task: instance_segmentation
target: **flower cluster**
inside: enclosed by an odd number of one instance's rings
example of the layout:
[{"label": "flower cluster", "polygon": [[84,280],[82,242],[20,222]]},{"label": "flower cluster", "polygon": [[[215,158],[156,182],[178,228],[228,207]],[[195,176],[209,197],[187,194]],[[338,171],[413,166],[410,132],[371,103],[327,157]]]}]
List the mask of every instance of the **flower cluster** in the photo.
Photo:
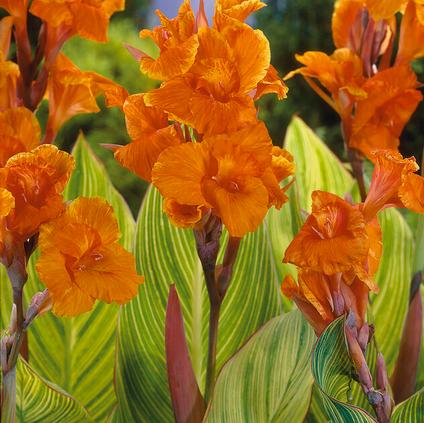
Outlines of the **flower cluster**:
[{"label": "flower cluster", "polygon": [[[337,48],[331,56],[321,52],[311,51],[296,56],[297,60],[305,66],[289,73],[286,78],[299,74],[303,75],[309,84],[340,116],[346,145],[372,160],[374,149],[397,149],[399,145],[399,138],[406,124],[422,99],[416,76],[410,66],[410,61],[424,56],[424,5],[422,1],[412,0],[381,1],[377,0],[338,0],[335,5],[332,22],[333,39]],[[397,31],[396,16],[401,10],[403,14],[400,28],[399,43],[396,49]],[[392,63],[393,50],[397,52],[394,62]]]},{"label": "flower cluster", "polygon": [[286,96],[287,89],[270,63],[270,50],[268,41],[261,31],[253,29],[243,21],[253,12],[265,5],[259,1],[220,0],[216,2],[213,24],[209,25],[201,3],[196,17],[188,0],[184,0],[177,17],[171,20],[158,11],[161,25],[151,30],[142,30],[139,36],[151,38],[158,47],[160,56],[154,58],[139,52],[140,70],[152,78],[162,80],[161,86],[148,93],[129,96],[123,107],[131,143],[116,150],[115,156],[119,162],[156,186],[165,198],[164,210],[175,225],[182,227],[193,227],[201,222],[203,217],[211,213],[219,217],[232,237],[240,237],[256,229],[271,206],[281,207],[287,199],[285,192],[288,186],[281,188],[279,183],[294,172],[293,158],[285,150],[273,146],[265,125],[258,120],[254,101],[268,93],[275,93],[281,99]]},{"label": "flower cluster", "polygon": [[[59,315],[76,315],[91,309],[96,299],[124,303],[133,297],[142,278],[136,274],[134,257],[118,244],[120,236],[116,219],[110,206],[101,199],[78,198],[69,204],[65,202],[62,194],[75,166],[73,157],[51,145],[63,124],[76,114],[99,111],[95,98],[103,92],[108,106],[122,106],[127,94],[122,87],[96,73],[81,71],[59,51],[66,39],[76,34],[104,42],[110,14],[123,7],[123,2],[82,0],[64,1],[33,0],[29,11],[43,20],[36,53],[32,54],[26,27],[28,1],[0,0],[0,6],[11,14],[0,21],[2,39],[0,55],[0,136],[2,140],[0,151],[0,259],[9,271],[13,288],[21,292],[26,279],[26,264],[32,252],[39,245],[42,254],[36,266],[41,280],[48,289],[55,313]],[[33,112],[45,96],[49,102],[49,114],[45,133],[42,139],[40,126]],[[18,64],[7,60],[13,28],[18,60]]]},{"label": "flower cluster", "polygon": [[404,159],[398,152],[391,150],[381,150],[374,153],[375,166],[368,196],[363,203],[353,204],[333,194],[317,191],[312,194],[312,211],[298,234],[286,250],[284,261],[295,264],[298,268],[298,284],[291,275],[286,277],[282,285],[282,290],[285,295],[294,300],[319,335],[329,323],[341,315],[352,311],[356,317],[356,323],[359,330],[365,321],[365,317],[369,291],[379,291],[373,277],[378,269],[382,251],[381,229],[377,219],[377,213],[388,207],[405,207],[420,213],[424,213],[424,178],[415,173],[419,168],[414,158]]}]

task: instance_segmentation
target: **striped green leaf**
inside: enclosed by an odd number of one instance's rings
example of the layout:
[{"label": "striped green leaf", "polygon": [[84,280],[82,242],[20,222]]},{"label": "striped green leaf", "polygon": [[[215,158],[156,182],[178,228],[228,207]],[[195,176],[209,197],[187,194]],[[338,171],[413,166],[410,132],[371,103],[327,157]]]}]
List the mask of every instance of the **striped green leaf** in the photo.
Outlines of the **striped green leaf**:
[{"label": "striped green leaf", "polygon": [[[166,304],[170,283],[175,282],[183,311],[185,326],[192,363],[199,386],[204,389],[209,309],[207,294],[200,264],[196,253],[193,234],[190,230],[177,229],[171,225],[162,211],[162,198],[155,189],[151,189],[145,198],[137,224],[136,255],[139,267],[145,277],[145,283],[140,289],[139,295],[129,304],[124,307],[120,317],[118,341],[118,354],[116,378],[117,394],[120,407],[113,419],[128,422],[169,422],[173,421],[167,381],[164,345],[164,321]],[[218,369],[259,328],[271,318],[281,313],[282,308],[275,262],[271,253],[268,231],[264,225],[243,239],[234,271],[234,277],[222,307],[218,344]]]},{"label": "striped green leaf", "polygon": [[352,367],[348,353],[343,328],[345,318],[341,317],[328,326],[319,338],[312,355],[312,372],[317,386],[320,391],[320,396],[321,402],[327,414],[327,418],[333,423],[358,422],[365,423],[376,422],[365,410],[358,407],[352,403],[352,392],[353,386],[358,384],[351,377]]},{"label": "striped green leaf", "polygon": [[424,413],[424,389],[421,390],[414,394],[414,395],[398,405],[393,412],[391,421],[394,423],[420,423],[423,421]]},{"label": "striped green leaf", "polygon": [[369,319],[375,326],[375,334],[378,346],[385,359],[389,374],[392,372],[397,356],[405,318],[409,301],[409,292],[412,273],[414,246],[413,237],[409,227],[399,212],[394,209],[388,209],[378,215],[383,235],[383,253],[376,279],[380,292],[371,296],[370,301],[371,305]]},{"label": "striped green leaf", "polygon": [[310,368],[310,355],[315,339],[315,335],[298,310],[294,310],[289,313],[272,319],[259,330],[224,366],[218,378],[211,406],[205,420],[209,423],[234,422],[286,422],[299,423],[303,421],[309,407],[312,383],[312,376]]},{"label": "striped green leaf", "polygon": [[16,418],[17,422],[24,423],[40,423],[53,422],[84,423],[93,421],[85,408],[74,398],[57,386],[49,382],[43,378],[27,363],[20,358],[17,365],[16,387],[18,400],[17,403]]},{"label": "striped green leaf", "polygon": [[[104,420],[116,402],[113,385],[115,348],[115,335],[119,306],[98,302],[93,311],[74,318],[58,318],[49,313],[35,320],[28,330],[29,346],[29,360],[33,368],[43,377],[56,384],[79,400],[96,420],[100,421]],[[77,164],[66,191],[66,198],[70,200],[80,195],[90,197],[98,196],[107,199],[113,206],[122,234],[121,243],[130,250],[134,233],[134,220],[124,200],[111,184],[106,171],[90,149],[86,141],[81,136],[72,151]],[[5,272],[2,268],[1,277],[2,300],[1,306],[2,328],[8,324],[11,303],[10,289]],[[29,263],[29,279],[25,287],[24,293],[26,304],[36,292],[44,289],[37,276],[34,266],[37,255],[36,253]]]}]

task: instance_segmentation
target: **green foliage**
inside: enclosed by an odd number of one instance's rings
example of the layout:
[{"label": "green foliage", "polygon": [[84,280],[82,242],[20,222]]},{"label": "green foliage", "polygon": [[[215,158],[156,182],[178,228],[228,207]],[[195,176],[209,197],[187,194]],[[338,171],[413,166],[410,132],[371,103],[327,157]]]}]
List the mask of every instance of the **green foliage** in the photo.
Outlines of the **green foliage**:
[{"label": "green foliage", "polygon": [[299,422],[303,420],[309,407],[312,384],[312,376],[309,365],[311,352],[315,339],[314,333],[299,311],[295,310],[287,314],[272,319],[257,332],[224,366],[218,378],[211,407],[205,420],[209,422]]},{"label": "green foliage", "polygon": [[65,421],[69,423],[78,423],[82,422],[87,423],[92,421],[86,410],[80,403],[67,393],[57,386],[47,381],[41,377],[21,358],[17,364],[17,398],[18,396],[16,415],[17,422],[22,423],[39,423]]},{"label": "green foliage", "polygon": [[[119,322],[117,376],[117,393],[119,404],[119,421],[167,422],[173,419],[169,396],[166,370],[164,344],[164,317],[170,282],[175,282],[182,306],[188,343],[194,370],[199,386],[203,390],[205,378],[209,305],[200,263],[197,257],[192,231],[173,227],[162,211],[162,199],[157,190],[151,189],[145,198],[137,224],[136,245],[136,257],[141,272],[145,277],[145,283],[140,289],[139,295],[129,304],[123,307]],[[279,284],[265,224],[243,240],[234,271],[234,276],[222,307],[218,343],[218,368],[222,367],[226,360],[258,329],[271,318],[282,312]]]}]

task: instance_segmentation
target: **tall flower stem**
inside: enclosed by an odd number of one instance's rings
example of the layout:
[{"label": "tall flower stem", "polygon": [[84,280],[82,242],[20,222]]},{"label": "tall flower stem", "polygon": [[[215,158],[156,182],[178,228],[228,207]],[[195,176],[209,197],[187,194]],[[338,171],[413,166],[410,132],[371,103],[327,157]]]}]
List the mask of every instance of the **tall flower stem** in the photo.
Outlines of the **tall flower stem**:
[{"label": "tall flower stem", "polygon": [[230,237],[227,244],[222,265],[216,265],[217,258],[219,250],[222,227],[221,221],[216,216],[210,216],[203,228],[194,230],[198,255],[204,272],[210,305],[209,334],[207,365],[205,393],[205,402],[209,402],[214,390],[216,379],[216,362],[218,338],[219,321],[221,306],[231,281],[233,268],[237,255],[241,239]]},{"label": "tall flower stem", "polygon": [[205,392],[205,399],[206,403],[208,403],[214,390],[216,379],[216,358],[217,350],[218,332],[220,311],[221,305],[221,301],[215,302],[210,302],[209,336],[208,350],[207,367],[206,381]]}]

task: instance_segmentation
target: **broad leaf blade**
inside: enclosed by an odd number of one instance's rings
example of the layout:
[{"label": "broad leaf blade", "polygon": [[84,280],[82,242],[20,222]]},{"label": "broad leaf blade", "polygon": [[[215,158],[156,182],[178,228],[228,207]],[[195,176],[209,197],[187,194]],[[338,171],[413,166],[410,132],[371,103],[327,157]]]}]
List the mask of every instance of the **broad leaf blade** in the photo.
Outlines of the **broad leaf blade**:
[{"label": "broad leaf blade", "polygon": [[396,406],[391,419],[392,423],[417,423],[422,422],[424,414],[424,389],[422,389],[416,393],[405,401]]},{"label": "broad leaf blade", "polygon": [[211,423],[216,422],[302,422],[309,407],[311,391],[313,382],[309,364],[311,351],[315,340],[315,336],[312,330],[303,318],[299,311],[295,310],[287,314],[274,318],[263,326],[224,366],[219,376],[206,421]]},{"label": "broad leaf blade", "polygon": [[[175,282],[183,311],[188,344],[195,374],[200,388],[204,388],[209,310],[208,300],[200,263],[197,257],[192,231],[174,228],[162,211],[162,200],[156,189],[151,189],[145,198],[137,225],[136,254],[139,267],[145,277],[145,284],[141,287],[138,297],[124,307],[120,319],[118,341],[119,345],[117,367],[117,391],[122,421],[172,422],[173,417],[166,374],[164,331],[165,309],[170,282]],[[222,307],[218,343],[218,368],[264,323],[282,311],[279,283],[275,270],[275,264],[270,249],[270,242],[267,233],[262,225],[257,232],[243,239],[234,271],[234,277]]]},{"label": "broad leaf blade", "polygon": [[40,377],[24,360],[20,359],[17,364],[17,370],[16,385],[18,398],[16,416],[18,422],[25,423],[30,422],[34,423],[51,422],[66,422],[73,423],[90,422],[92,421],[85,408],[77,401],[67,393],[60,388]]}]

